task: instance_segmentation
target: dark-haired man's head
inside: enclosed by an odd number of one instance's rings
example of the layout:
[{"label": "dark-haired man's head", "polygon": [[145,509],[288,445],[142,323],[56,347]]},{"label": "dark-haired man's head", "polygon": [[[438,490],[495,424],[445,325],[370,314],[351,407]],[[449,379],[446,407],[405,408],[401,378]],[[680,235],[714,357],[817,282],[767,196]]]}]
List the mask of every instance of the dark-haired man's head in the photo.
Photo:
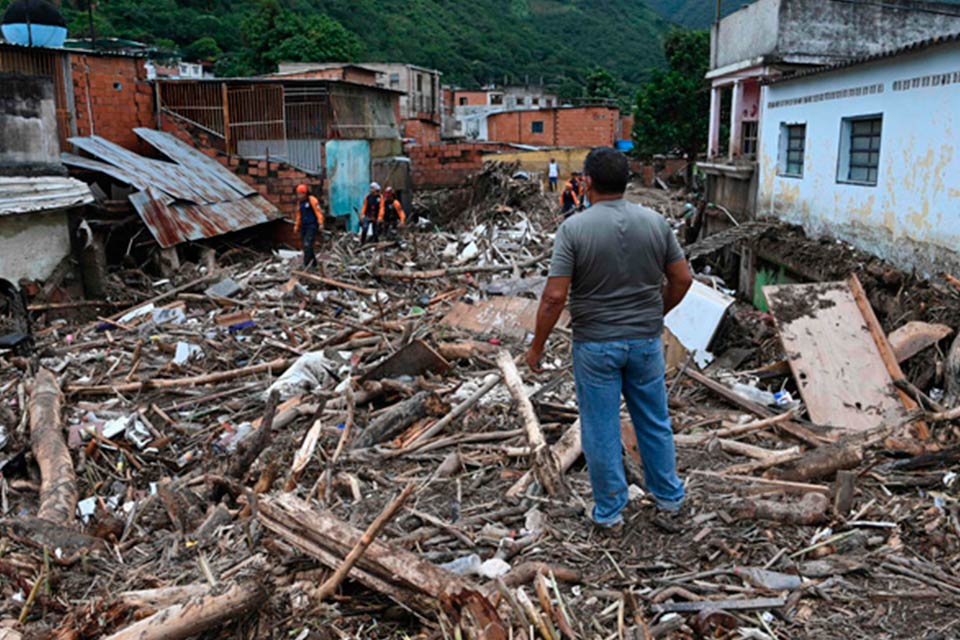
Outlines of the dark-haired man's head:
[{"label": "dark-haired man's head", "polygon": [[625,191],[629,180],[629,165],[627,157],[621,152],[609,147],[600,147],[592,150],[588,155],[584,164],[584,172],[587,183],[587,189],[592,195],[591,202],[595,202],[601,199],[611,199],[611,197],[621,197]]}]

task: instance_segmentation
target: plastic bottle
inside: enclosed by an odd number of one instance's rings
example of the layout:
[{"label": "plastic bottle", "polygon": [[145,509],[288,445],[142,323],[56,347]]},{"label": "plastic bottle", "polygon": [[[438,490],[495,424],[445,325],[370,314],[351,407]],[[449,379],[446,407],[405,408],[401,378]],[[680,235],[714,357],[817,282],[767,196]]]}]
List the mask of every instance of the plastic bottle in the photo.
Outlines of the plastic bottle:
[{"label": "plastic bottle", "polygon": [[733,385],[732,390],[739,395],[751,401],[765,406],[776,405],[777,401],[776,397],[771,393],[749,385],[741,383],[737,383]]},{"label": "plastic bottle", "polygon": [[481,560],[479,556],[475,554],[471,554],[456,559],[450,562],[440,565],[440,568],[458,575],[476,575],[480,573],[481,564]]}]

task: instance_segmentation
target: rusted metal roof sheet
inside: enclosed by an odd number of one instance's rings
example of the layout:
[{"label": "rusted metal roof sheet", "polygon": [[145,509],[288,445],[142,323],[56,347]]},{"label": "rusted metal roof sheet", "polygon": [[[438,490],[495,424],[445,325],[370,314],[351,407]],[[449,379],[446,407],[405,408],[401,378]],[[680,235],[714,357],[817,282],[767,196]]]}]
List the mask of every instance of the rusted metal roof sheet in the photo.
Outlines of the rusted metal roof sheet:
[{"label": "rusted metal roof sheet", "polygon": [[[279,213],[262,196],[257,195],[228,202],[200,205],[181,203],[169,204],[163,193],[153,187],[131,194],[129,199],[160,245],[165,248],[184,242],[219,236],[227,233],[267,222],[278,217]],[[264,212],[271,209],[278,214],[271,216]]]},{"label": "rusted metal roof sheet", "polygon": [[145,128],[135,128],[134,132],[152,146],[175,162],[185,167],[197,175],[201,175],[213,184],[222,183],[243,196],[256,194],[258,192],[215,160],[198,150],[183,143],[174,137],[164,132]]},{"label": "rusted metal roof sheet", "polygon": [[184,242],[214,237],[284,217],[273,205],[222,165],[168,134],[159,131],[137,130],[138,135],[174,161],[170,162],[146,158],[98,137],[72,138],[71,142],[84,151],[100,159],[92,159],[66,153],[60,155],[65,164],[103,173],[140,190],[128,197],[159,244],[165,248]]},{"label": "rusted metal roof sheet", "polygon": [[61,210],[90,203],[94,200],[93,194],[85,183],[71,178],[54,176],[29,177],[15,176],[13,177],[0,177],[0,216]]}]

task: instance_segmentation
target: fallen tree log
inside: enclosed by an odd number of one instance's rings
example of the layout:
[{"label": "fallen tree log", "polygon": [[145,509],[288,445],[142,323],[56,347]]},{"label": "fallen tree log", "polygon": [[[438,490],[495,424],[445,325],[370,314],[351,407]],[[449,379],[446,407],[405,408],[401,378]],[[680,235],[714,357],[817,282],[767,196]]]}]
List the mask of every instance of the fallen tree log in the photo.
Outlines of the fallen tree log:
[{"label": "fallen tree log", "polygon": [[[486,640],[506,640],[507,630],[492,604],[482,595],[477,587],[464,579],[421,559],[416,555],[379,541],[373,541],[358,559],[348,575],[371,589],[388,596],[400,605],[428,618],[433,616],[439,608],[466,632],[467,637]],[[318,510],[308,503],[290,494],[260,499],[257,517],[264,526],[287,542],[332,569],[336,569],[361,539],[361,532],[328,511]]]},{"label": "fallen tree log", "polygon": [[830,518],[829,514],[830,502],[828,497],[820,493],[808,493],[798,502],[778,502],[769,500],[745,499],[735,502],[733,506],[734,513],[738,518],[771,520],[789,524],[809,526],[828,522]]},{"label": "fallen tree log", "polygon": [[61,422],[61,407],[62,395],[56,378],[49,370],[41,369],[35,379],[29,402],[31,445],[32,452],[40,468],[41,478],[40,505],[36,517],[56,525],[67,526],[74,521],[79,496],[77,480],[69,450],[64,439]]},{"label": "fallen tree log", "polygon": [[259,576],[226,586],[220,586],[210,589],[206,595],[196,597],[185,603],[168,607],[109,636],[106,640],[180,640],[220,626],[230,621],[255,610],[268,599],[273,589],[272,582]]},{"label": "fallen tree log", "polygon": [[442,403],[436,395],[426,391],[422,391],[410,398],[391,407],[371,422],[358,436],[354,444],[354,448],[366,448],[382,442],[397,435],[418,420],[432,414],[441,414]]},{"label": "fallen tree log", "polygon": [[[552,447],[552,452],[559,464],[560,473],[565,473],[582,454],[582,446],[580,434],[580,423],[578,419],[561,437]],[[526,492],[535,479],[533,472],[528,471],[510,487],[506,493],[507,498],[518,498]]]},{"label": "fallen tree log", "polygon": [[501,371],[504,382],[516,404],[525,428],[532,455],[532,468],[541,486],[549,496],[555,496],[561,493],[564,488],[559,463],[552,450],[547,445],[536,413],[523,385],[519,372],[510,353],[502,349],[497,356],[497,364]]},{"label": "fallen tree log", "polygon": [[494,356],[499,350],[499,346],[486,342],[468,340],[466,341],[451,343],[442,343],[438,345],[437,349],[441,356],[448,360],[470,360],[481,355]]}]

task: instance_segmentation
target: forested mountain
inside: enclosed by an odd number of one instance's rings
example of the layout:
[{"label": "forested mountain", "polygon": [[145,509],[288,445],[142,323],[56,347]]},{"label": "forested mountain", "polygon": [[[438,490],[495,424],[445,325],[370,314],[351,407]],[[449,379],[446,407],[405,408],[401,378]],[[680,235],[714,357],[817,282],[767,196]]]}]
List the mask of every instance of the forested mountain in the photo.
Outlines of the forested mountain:
[{"label": "forested mountain", "polygon": [[[98,37],[119,37],[177,49],[189,57],[216,61],[220,74],[241,75],[270,71],[279,60],[328,61],[349,58],[355,61],[402,61],[440,69],[448,82],[471,86],[496,81],[544,81],[569,93],[598,67],[609,70],[628,95],[655,68],[663,66],[662,37],[671,27],[669,21],[639,0],[97,0],[94,4],[94,24]],[[63,0],[63,10],[68,20],[72,37],[89,37],[86,0]],[[1,9],[12,0],[0,0]]]},{"label": "forested mountain", "polygon": [[[653,9],[672,22],[685,27],[700,29],[709,27],[715,21],[717,6],[717,0],[646,0],[647,4]],[[745,4],[750,4],[745,0],[721,0],[721,14],[724,16],[738,9]]]}]

